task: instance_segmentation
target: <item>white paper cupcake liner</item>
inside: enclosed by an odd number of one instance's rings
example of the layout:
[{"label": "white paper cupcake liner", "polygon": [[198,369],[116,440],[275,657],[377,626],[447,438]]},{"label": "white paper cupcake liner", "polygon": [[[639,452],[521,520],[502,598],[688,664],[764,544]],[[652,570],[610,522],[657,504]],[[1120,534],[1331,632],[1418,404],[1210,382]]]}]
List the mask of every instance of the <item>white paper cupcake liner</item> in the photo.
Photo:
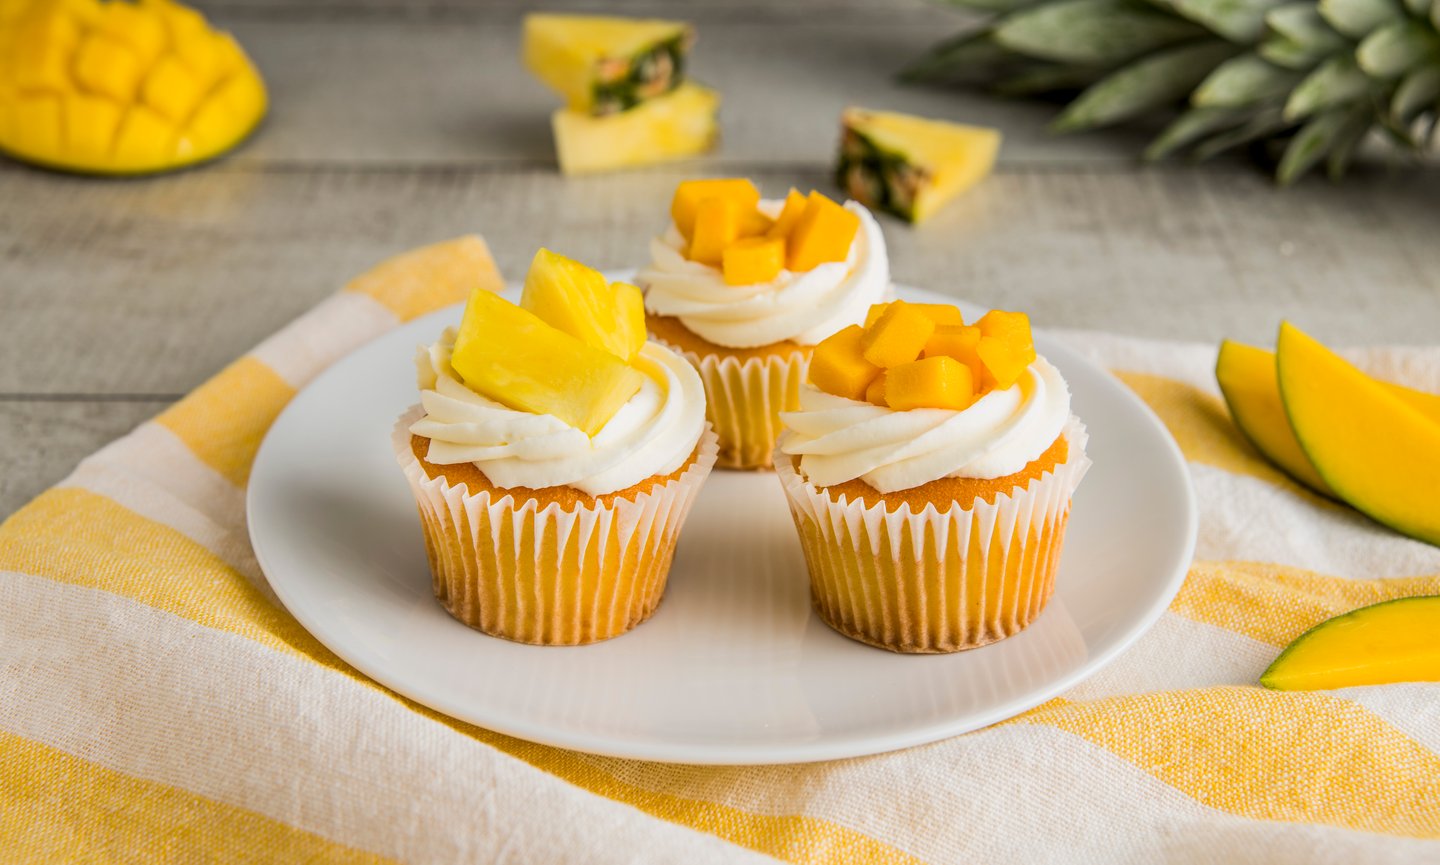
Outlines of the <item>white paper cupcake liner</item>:
[{"label": "white paper cupcake liner", "polygon": [[883,501],[873,505],[831,496],[799,475],[796,460],[776,449],[775,463],[801,542],[810,575],[814,607],[827,624],[846,636],[896,652],[921,653],[951,652],[981,646],[1019,632],[1038,616],[1051,596],[1072,495],[1091,464],[1084,451],[1088,438],[1083,424],[1072,416],[1062,432],[1070,449],[1066,460],[1021,488],[996,495],[992,505],[979,498],[965,508],[958,504],[940,510],[930,503],[917,513],[906,502],[890,512]]},{"label": "white paper cupcake liner", "polygon": [[741,360],[733,356],[701,355],[658,339],[661,344],[683,356],[700,373],[707,399],[707,415],[719,438],[718,467],[735,469],[762,469],[771,467],[776,442],[783,429],[778,414],[798,408],[799,389],[808,371],[809,351]]},{"label": "white paper cupcake liner", "polygon": [[717,435],[707,427],[697,446],[696,457],[679,477],[661,482],[643,492],[620,491],[610,501],[569,507],[505,494],[497,498],[487,491],[471,495],[464,485],[452,486],[442,475],[430,479],[412,450],[409,427],[424,414],[418,405],[399,419],[391,437],[395,452],[418,505],[436,597],[457,620],[493,636],[540,645],[578,645],[611,638],[632,629],[652,615],[662,598],[679,531],[717,456]]}]

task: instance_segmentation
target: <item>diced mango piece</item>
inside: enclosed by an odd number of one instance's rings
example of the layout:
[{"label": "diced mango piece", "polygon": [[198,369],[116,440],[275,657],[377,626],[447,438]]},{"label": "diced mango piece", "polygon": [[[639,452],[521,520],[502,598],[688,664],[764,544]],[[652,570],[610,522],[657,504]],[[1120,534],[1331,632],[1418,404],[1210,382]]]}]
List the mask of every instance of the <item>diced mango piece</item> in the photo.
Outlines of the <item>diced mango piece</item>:
[{"label": "diced mango piece", "polygon": [[484,396],[519,410],[554,416],[593,437],[643,385],[645,377],[609,352],[594,348],[549,325],[530,312],[485,289],[476,289],[468,302],[451,359],[452,365],[468,386]]},{"label": "diced mango piece", "polygon": [[724,249],[738,239],[741,220],[741,204],[731,197],[711,197],[702,201],[697,210],[692,239],[687,251],[687,257],[694,261],[718,267],[722,265]]},{"label": "diced mango piece", "polygon": [[126,103],[133,101],[144,71],[141,60],[128,47],[100,34],[92,34],[83,41],[76,55],[74,63],[74,75],[79,86],[92,93],[105,96],[117,102]]},{"label": "diced mango piece", "polygon": [[13,129],[17,137],[12,145],[17,152],[28,157],[44,160],[64,149],[62,97],[36,94],[21,97],[14,106]]},{"label": "diced mango piece", "polygon": [[828,337],[815,347],[809,366],[809,378],[814,385],[825,392],[857,401],[865,400],[868,387],[880,372],[880,368],[865,359],[861,345],[865,330],[858,325],[851,325]]},{"label": "diced mango piece", "polygon": [[141,64],[151,64],[165,50],[167,42],[166,28],[162,20],[149,9],[142,9],[139,5],[122,2],[107,2],[100,4],[101,13],[95,23],[97,29],[113,38],[115,42],[125,45]]},{"label": "diced mango piece", "polygon": [[560,168],[567,175],[586,174],[652,164],[701,154],[711,149],[718,137],[717,115],[720,99],[715,91],[688,80],[669,94],[649,99],[632,109],[597,118],[586,113],[562,109],[551,116]]},{"label": "diced mango piece", "polygon": [[922,351],[922,357],[948,356],[960,361],[970,367],[975,374],[977,385],[981,382],[981,366],[977,349],[982,335],[979,327],[975,326],[938,325]]},{"label": "diced mango piece", "polygon": [[774,223],[772,219],[757,209],[742,210],[739,236],[743,238],[758,237],[765,237]]},{"label": "diced mango piece", "polygon": [[[588,346],[609,352],[628,363],[644,342],[643,299],[640,304],[638,323],[635,319],[634,303],[627,299],[627,319],[622,326],[620,309],[615,292],[601,273],[578,262],[542,248],[535,254],[525,280],[520,306],[549,325],[577,339]],[[639,343],[634,340],[638,328]]]},{"label": "diced mango piece", "polygon": [[767,232],[768,237],[786,239],[799,221],[805,210],[808,200],[806,196],[792,187],[788,193],[781,212]]},{"label": "diced mango piece", "polygon": [[968,366],[950,357],[938,356],[912,361],[889,369],[886,374],[885,394],[886,402],[891,408],[902,411],[919,408],[931,408],[963,410],[974,402],[976,389],[971,371]]},{"label": "diced mango piece", "polygon": [[[937,326],[958,326],[964,324],[962,312],[957,307],[947,304],[909,303],[912,307],[922,312],[931,318]],[[873,304],[867,313],[865,326],[870,327],[890,305],[890,303]]]},{"label": "diced mango piece", "polygon": [[712,198],[732,199],[741,211],[753,211],[761,195],[750,180],[742,178],[724,178],[686,181],[679,184],[672,199],[670,214],[677,228],[688,241],[692,236],[699,209],[703,201]]},{"label": "diced mango piece", "polygon": [[80,43],[80,29],[69,17],[58,14],[27,19],[19,25],[14,36],[14,57],[10,59],[14,86],[20,92],[42,91],[60,94],[69,92],[71,88],[69,68],[76,46]]},{"label": "diced mango piece", "polygon": [[806,208],[788,236],[787,267],[793,271],[807,271],[822,263],[846,261],[852,243],[860,227],[860,220],[857,215],[821,194],[812,191],[808,197]]},{"label": "diced mango piece", "polygon": [[120,105],[106,98],[76,93],[72,93],[65,101],[65,127],[67,139],[66,150],[71,157],[89,160],[107,159],[112,151],[123,113]]},{"label": "diced mango piece", "polygon": [[865,329],[862,344],[863,355],[866,360],[878,367],[889,368],[916,360],[934,332],[936,324],[928,315],[903,301],[895,301],[888,306],[874,323]]},{"label": "diced mango piece", "polygon": [[745,285],[767,282],[777,277],[784,267],[785,245],[783,240],[760,237],[750,237],[734,241],[723,250],[723,272],[725,283],[733,285]]},{"label": "diced mango piece", "polygon": [[143,106],[136,106],[127,111],[115,142],[114,157],[120,165],[151,165],[162,160],[174,150],[176,133],[173,125],[157,113]]},{"label": "diced mango piece", "polygon": [[648,337],[646,326],[644,300],[643,294],[639,288],[631,284],[618,282],[610,285],[615,301],[617,316],[616,320],[617,338],[614,343],[622,347],[622,358],[633,360],[643,347]]},{"label": "diced mango piece", "polygon": [[1036,358],[1036,353],[1033,347],[1025,348],[1018,346],[1010,339],[982,336],[975,349],[983,368],[981,385],[986,389],[1006,389],[1015,384],[1023,373]]},{"label": "diced mango piece", "polygon": [[866,401],[879,406],[888,406],[885,395],[885,384],[888,371],[882,370],[866,389],[865,397]]},{"label": "diced mango piece", "polygon": [[200,83],[180,61],[173,57],[165,57],[153,68],[142,86],[143,102],[174,122],[182,122],[189,117],[195,107],[206,93]]},{"label": "diced mango piece", "polygon": [[1007,340],[1019,348],[1033,348],[1033,337],[1028,317],[1025,313],[992,310],[981,317],[976,323],[983,336]]}]

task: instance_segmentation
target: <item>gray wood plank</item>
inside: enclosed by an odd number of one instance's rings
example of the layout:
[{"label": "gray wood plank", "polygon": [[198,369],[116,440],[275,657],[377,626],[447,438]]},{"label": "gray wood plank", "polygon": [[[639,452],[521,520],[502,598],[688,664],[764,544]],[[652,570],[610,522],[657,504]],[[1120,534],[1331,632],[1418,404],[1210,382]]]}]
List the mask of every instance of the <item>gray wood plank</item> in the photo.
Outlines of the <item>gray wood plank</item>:
[{"label": "gray wood plank", "polygon": [[[685,167],[567,181],[544,169],[517,173],[449,167],[426,170],[244,170],[232,165],[145,182],[105,183],[16,170],[0,172],[0,201],[25,203],[0,209],[0,317],[8,326],[0,348],[0,393],[178,393],[186,391],[369,265],[403,249],[473,230],[486,234],[507,274],[519,276],[537,246],[550,246],[601,267],[642,265],[648,237],[661,226],[674,184],[694,172]],[[1103,329],[1160,337],[1265,340],[1285,315],[1338,342],[1433,343],[1440,316],[1439,173],[1374,174],[1340,188],[1318,180],[1278,193],[1265,178],[1243,169],[1117,171],[1086,167],[1059,171],[1010,167],[919,230],[885,219],[895,279],[988,304],[1030,310],[1043,325]],[[834,190],[821,172],[780,167],[753,173],[766,191],[779,195],[790,185]]]},{"label": "gray wood plank", "polygon": [[67,475],[81,459],[130,430],[165,407],[164,401],[98,401],[72,402],[0,400],[0,520]]}]

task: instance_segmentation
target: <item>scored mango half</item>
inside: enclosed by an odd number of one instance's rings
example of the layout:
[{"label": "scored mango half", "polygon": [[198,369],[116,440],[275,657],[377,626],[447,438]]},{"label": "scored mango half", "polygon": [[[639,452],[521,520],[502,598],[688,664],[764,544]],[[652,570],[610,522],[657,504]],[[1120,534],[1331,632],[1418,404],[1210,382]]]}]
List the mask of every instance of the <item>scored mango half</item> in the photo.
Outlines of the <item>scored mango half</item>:
[{"label": "scored mango half", "polygon": [[94,174],[143,174],[171,170],[211,159],[233,148],[255,129],[267,110],[268,97],[258,71],[232,36],[214,29],[199,12],[170,0],[9,0],[0,14],[0,150],[22,160],[55,169]]}]

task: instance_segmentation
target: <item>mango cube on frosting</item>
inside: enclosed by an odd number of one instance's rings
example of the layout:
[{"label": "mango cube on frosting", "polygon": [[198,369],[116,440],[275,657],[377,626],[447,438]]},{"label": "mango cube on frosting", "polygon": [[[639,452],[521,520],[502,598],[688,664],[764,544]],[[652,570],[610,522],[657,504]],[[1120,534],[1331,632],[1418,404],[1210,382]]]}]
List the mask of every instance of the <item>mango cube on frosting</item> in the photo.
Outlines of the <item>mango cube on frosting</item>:
[{"label": "mango cube on frosting", "polygon": [[885,394],[885,386],[887,375],[887,370],[881,370],[879,374],[875,378],[866,389],[865,398],[867,402],[883,407],[888,405]]},{"label": "mango cube on frosting", "polygon": [[815,347],[809,366],[809,378],[814,385],[825,392],[857,401],[865,400],[868,387],[880,372],[880,368],[865,359],[861,345],[865,330],[858,325],[851,325],[828,337]]},{"label": "mango cube on frosting", "polygon": [[983,336],[1006,340],[1020,348],[1033,348],[1033,337],[1028,316],[1024,313],[993,310],[980,317],[976,324]]},{"label": "mango cube on frosting", "polygon": [[[958,326],[964,324],[963,315],[957,306],[946,304],[920,303],[909,303],[910,306],[922,312],[932,319],[937,326]],[[865,324],[867,328],[873,324],[891,304],[886,303],[871,305],[868,312]]]},{"label": "mango cube on frosting", "polygon": [[865,360],[878,367],[889,368],[916,360],[935,330],[936,323],[922,311],[903,301],[895,301],[886,308],[871,326],[865,327],[862,342],[862,352]]},{"label": "mango cube on frosting", "polygon": [[783,239],[771,239],[764,237],[750,237],[734,241],[724,249],[722,265],[724,279],[727,284],[740,285],[768,282],[778,276],[784,266],[785,246]]},{"label": "mango cube on frosting", "polygon": [[767,232],[767,237],[783,239],[787,238],[804,213],[808,200],[806,196],[792,187],[787,194],[781,212]]},{"label": "mango cube on frosting", "polygon": [[892,408],[901,411],[922,408],[961,410],[969,407],[975,399],[975,383],[970,368],[949,356],[937,356],[908,362],[887,370],[884,391],[886,403]]},{"label": "mango cube on frosting", "polygon": [[710,197],[701,202],[697,210],[693,228],[693,234],[686,256],[694,261],[718,267],[722,265],[724,249],[740,236],[740,228],[743,215],[742,204],[732,197]]},{"label": "mango cube on frosting", "polygon": [[760,200],[760,193],[750,180],[742,178],[723,178],[685,181],[679,184],[672,199],[671,214],[673,222],[682,235],[688,240],[692,239],[695,224],[700,206],[708,198],[723,198],[733,200],[741,212],[753,211]]},{"label": "mango cube on frosting", "polygon": [[805,210],[789,233],[787,241],[787,268],[797,272],[808,271],[823,263],[846,261],[852,243],[860,227],[860,219],[856,214],[817,192],[812,191],[808,197]]},{"label": "mango cube on frosting", "polygon": [[477,288],[469,299],[451,358],[451,365],[468,386],[485,397],[519,410],[554,416],[593,437],[643,385],[645,376],[606,350],[592,347],[484,288]]},{"label": "mango cube on frosting", "polygon": [[982,383],[986,388],[1005,389],[1014,385],[1036,357],[1035,348],[1020,345],[1008,339],[996,337],[982,336],[978,342],[976,352],[982,367]]},{"label": "mango cube on frosting", "polygon": [[[643,299],[636,302],[639,290],[631,286],[610,285],[601,273],[583,264],[542,248],[533,259],[524,284],[520,306],[551,326],[591,347],[607,351],[629,363],[645,342]],[[623,304],[619,301],[622,293],[627,295]]]}]

